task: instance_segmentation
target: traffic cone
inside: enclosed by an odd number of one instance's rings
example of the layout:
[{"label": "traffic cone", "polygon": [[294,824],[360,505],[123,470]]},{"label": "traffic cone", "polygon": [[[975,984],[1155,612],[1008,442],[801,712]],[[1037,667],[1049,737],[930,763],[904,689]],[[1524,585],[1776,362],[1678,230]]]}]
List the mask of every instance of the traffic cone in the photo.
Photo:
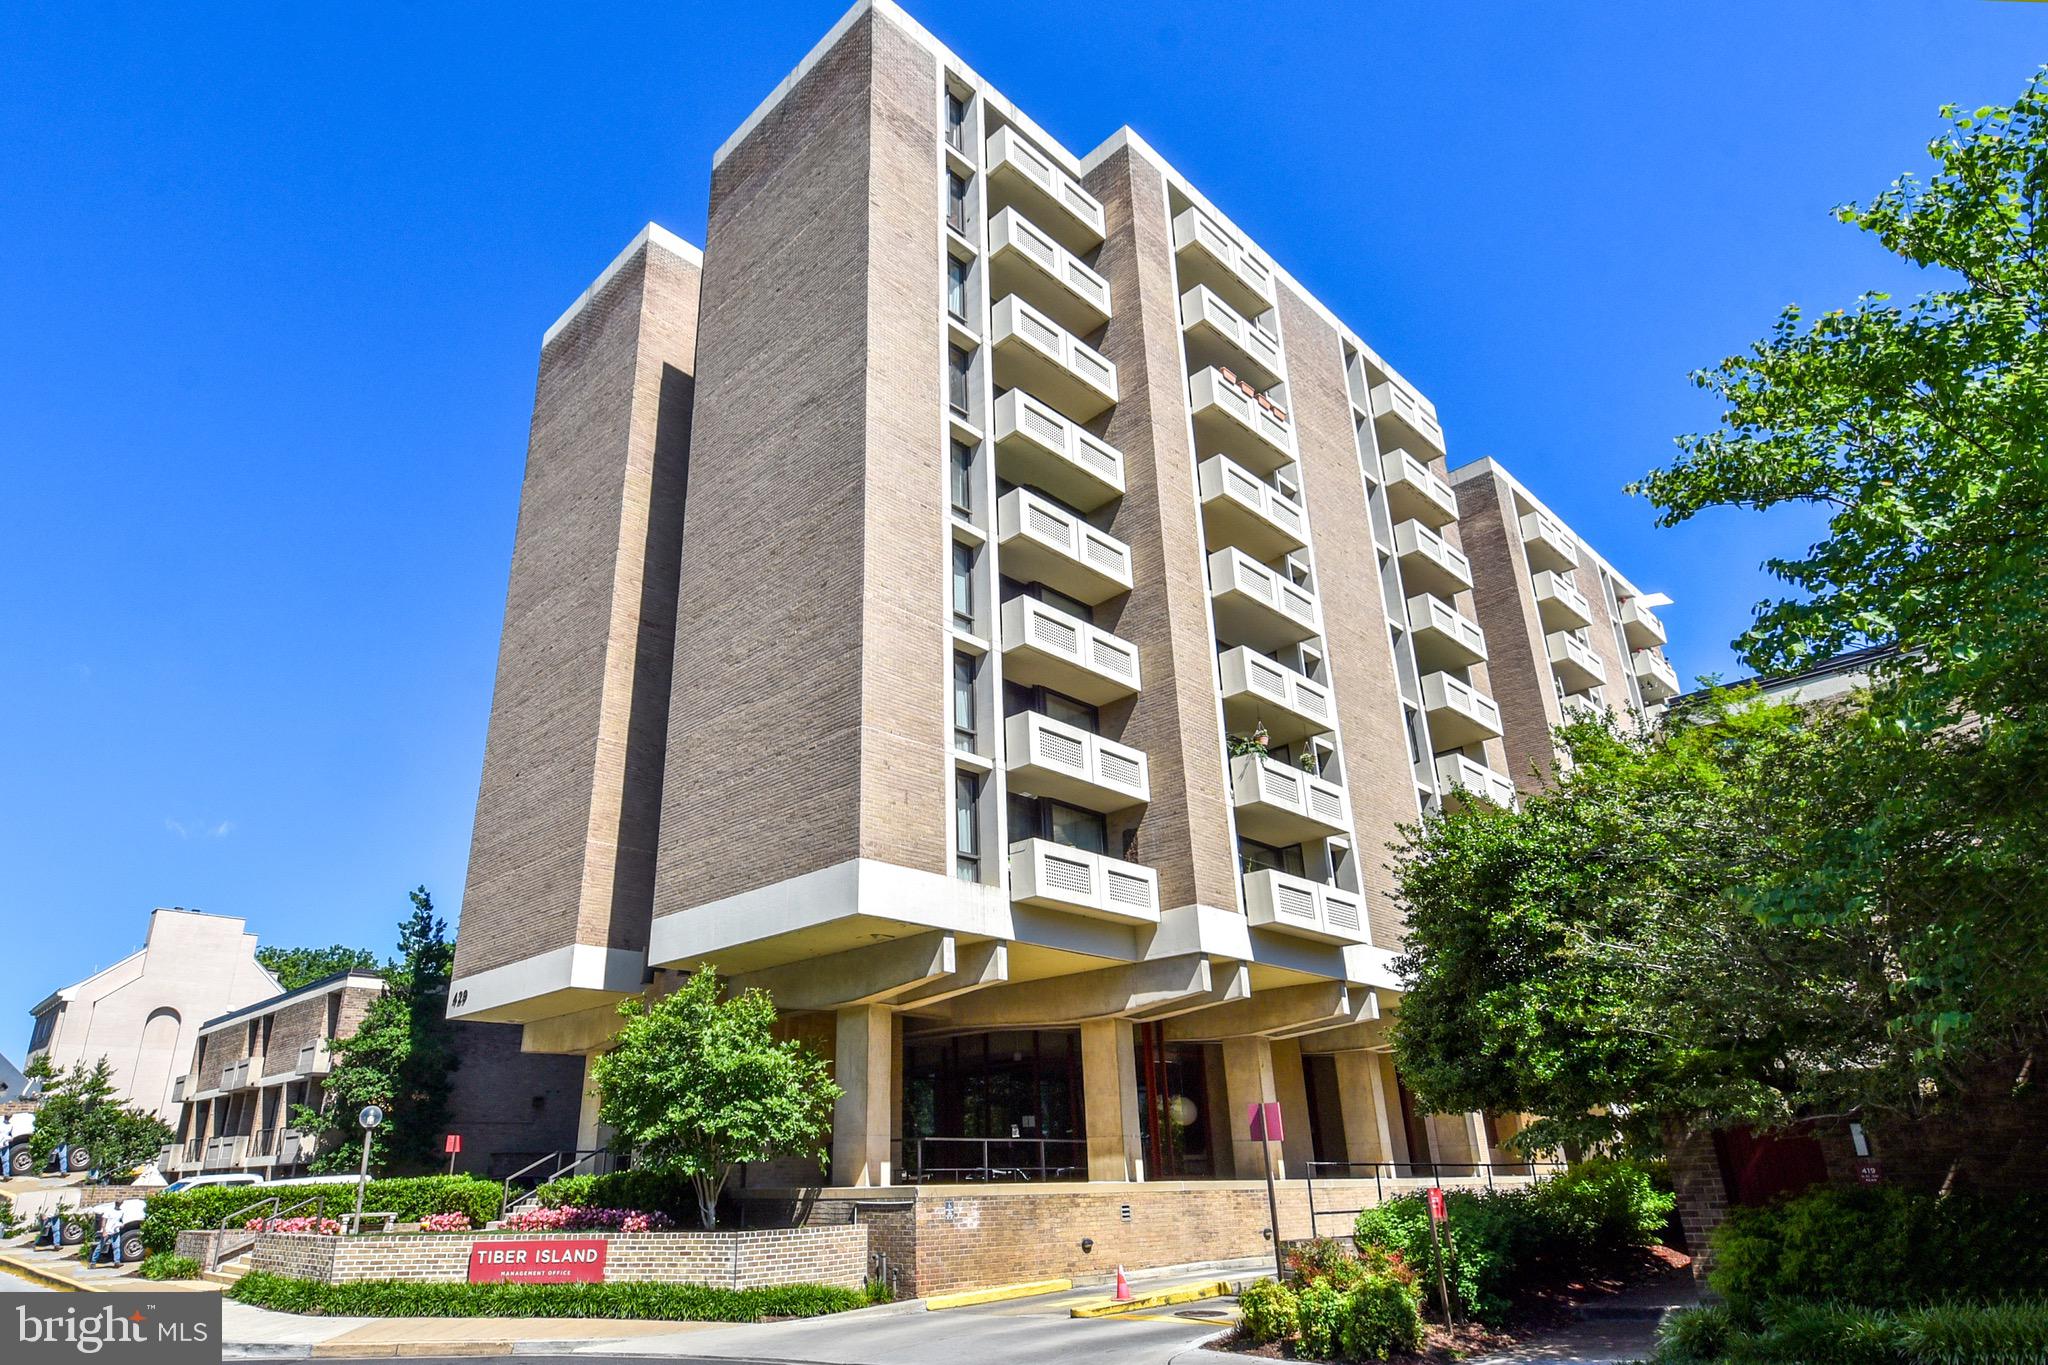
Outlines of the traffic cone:
[{"label": "traffic cone", "polygon": [[1123,1266],[1117,1266],[1114,1299],[1119,1302],[1128,1301],[1133,1297]]}]

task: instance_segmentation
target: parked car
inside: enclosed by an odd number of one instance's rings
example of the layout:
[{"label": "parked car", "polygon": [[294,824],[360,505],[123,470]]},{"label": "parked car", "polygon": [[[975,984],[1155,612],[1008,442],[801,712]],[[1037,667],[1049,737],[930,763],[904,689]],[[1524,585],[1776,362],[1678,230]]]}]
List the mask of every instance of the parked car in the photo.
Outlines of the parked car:
[{"label": "parked car", "polygon": [[[0,1176],[21,1177],[34,1174],[30,1145],[35,1129],[35,1115],[25,1112],[6,1116],[0,1128]],[[84,1171],[91,1168],[90,1152],[80,1145],[68,1148],[68,1164],[62,1173]]]},{"label": "parked car", "polygon": [[266,1183],[262,1176],[245,1172],[230,1172],[228,1173],[204,1174],[182,1178],[163,1187],[161,1193],[176,1193],[200,1187],[260,1185]]}]

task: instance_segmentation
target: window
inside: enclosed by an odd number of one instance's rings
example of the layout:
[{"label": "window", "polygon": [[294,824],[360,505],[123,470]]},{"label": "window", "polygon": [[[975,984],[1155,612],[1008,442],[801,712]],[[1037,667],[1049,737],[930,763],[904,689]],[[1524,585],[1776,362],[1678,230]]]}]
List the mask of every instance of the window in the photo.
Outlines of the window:
[{"label": "window", "polygon": [[1244,838],[1240,838],[1240,851],[1247,871],[1274,870],[1297,877],[1304,875],[1304,864],[1301,849],[1297,846],[1281,848]]},{"label": "window", "polygon": [[952,575],[953,613],[956,626],[972,632],[975,625],[975,596],[973,588],[974,549],[970,546],[955,541],[953,546]]},{"label": "window", "polygon": [[971,752],[975,751],[978,734],[978,722],[975,697],[976,662],[973,657],[963,653],[955,653],[953,665],[953,717],[955,744],[957,748]]},{"label": "window", "polygon": [[1007,682],[1004,685],[1005,715],[1032,713],[1043,715],[1089,733],[1100,734],[1098,708],[1045,688]]},{"label": "window", "polygon": [[1035,585],[1035,595],[1037,599],[1047,605],[1085,622],[1093,623],[1093,609],[1088,605],[1044,585]]},{"label": "window", "polygon": [[946,135],[948,143],[957,150],[965,151],[965,131],[967,112],[965,100],[949,88],[945,96]]},{"label": "window", "polygon": [[970,414],[970,381],[972,362],[971,353],[965,348],[956,345],[949,347],[948,388],[949,401],[954,411],[964,416]]},{"label": "window", "polygon": [[1107,852],[1106,821],[1102,815],[1051,799],[1012,794],[1008,803],[1009,831],[1012,841],[1030,838],[1046,839],[1063,846],[1099,854]]},{"label": "window", "polygon": [[974,508],[973,483],[974,448],[970,443],[956,439],[950,443],[950,491],[953,509],[964,516],[971,516]]},{"label": "window", "polygon": [[956,832],[956,874],[962,881],[977,882],[981,879],[980,869],[979,804],[981,781],[979,775],[962,773],[955,776]]},{"label": "window", "polygon": [[949,313],[955,318],[964,322],[968,319],[968,285],[969,267],[967,261],[948,255],[947,304]]},{"label": "window", "polygon": [[947,226],[964,237],[968,232],[968,181],[955,172],[947,172]]}]

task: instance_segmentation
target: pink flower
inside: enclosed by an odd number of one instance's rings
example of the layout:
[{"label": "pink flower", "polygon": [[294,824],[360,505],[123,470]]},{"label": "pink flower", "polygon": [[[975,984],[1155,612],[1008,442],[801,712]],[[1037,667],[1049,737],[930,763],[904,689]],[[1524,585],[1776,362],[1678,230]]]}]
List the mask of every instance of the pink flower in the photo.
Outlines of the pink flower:
[{"label": "pink flower", "polygon": [[467,1213],[458,1211],[426,1215],[421,1221],[421,1229],[426,1232],[441,1233],[470,1231],[473,1225]]}]

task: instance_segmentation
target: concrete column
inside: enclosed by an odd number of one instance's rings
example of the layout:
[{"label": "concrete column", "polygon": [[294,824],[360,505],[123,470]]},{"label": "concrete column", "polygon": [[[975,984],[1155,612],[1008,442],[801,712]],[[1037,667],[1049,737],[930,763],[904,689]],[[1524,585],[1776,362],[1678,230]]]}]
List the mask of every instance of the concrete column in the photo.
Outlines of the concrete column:
[{"label": "concrete column", "polygon": [[579,1150],[593,1150],[603,1146],[607,1140],[599,1120],[600,1102],[595,1073],[595,1063],[602,1051],[593,1051],[585,1054],[583,1080],[581,1091],[577,1128],[576,1145]]},{"label": "concrete column", "polygon": [[1398,1080],[1390,1054],[1382,1052],[1369,1054],[1373,1060],[1373,1072],[1377,1085],[1376,1099],[1384,1116],[1384,1128],[1388,1136],[1388,1160],[1403,1164],[1413,1161],[1429,1161],[1429,1152],[1411,1152],[1408,1131],[1400,1107]]},{"label": "concrete column", "polygon": [[1269,1043],[1275,1090],[1274,1097],[1281,1104],[1284,1138],[1277,1153],[1282,1159],[1285,1173],[1295,1178],[1305,1178],[1314,1157],[1313,1135],[1300,1044],[1293,1040],[1274,1040]]},{"label": "concrete column", "polygon": [[878,1186],[892,1183],[891,1143],[895,1061],[894,1012],[884,1005],[860,1005],[837,1010],[834,1079],[843,1091],[834,1108],[831,1178],[835,1186]]},{"label": "concrete column", "polygon": [[[1382,1091],[1377,1054],[1364,1051],[1352,1051],[1334,1054],[1345,1138],[1345,1160],[1356,1163],[1379,1163],[1393,1160],[1391,1137],[1388,1130],[1388,1110]],[[1366,1178],[1373,1173],[1365,1168],[1350,1172],[1353,1177]]]},{"label": "concrete column", "polygon": [[[1261,1144],[1250,1136],[1248,1112],[1251,1103],[1277,1100],[1271,1040],[1256,1035],[1224,1039],[1222,1046],[1224,1062],[1227,1115],[1235,1177],[1239,1179],[1261,1179],[1265,1168]],[[1273,1155],[1275,1177],[1284,1175],[1285,1153],[1276,1146]],[[1283,1111],[1283,1123],[1293,1122]]]},{"label": "concrete column", "polygon": [[1495,1159],[1486,1135],[1485,1121],[1483,1113],[1479,1111],[1473,1111],[1465,1116],[1468,1125],[1470,1146],[1475,1163],[1488,1163]]},{"label": "concrete column", "polygon": [[1092,1181],[1128,1181],[1144,1179],[1142,1134],[1137,1090],[1134,1027],[1127,1019],[1113,1017],[1084,1021],[1081,1026],[1082,1064],[1088,1179]]}]

